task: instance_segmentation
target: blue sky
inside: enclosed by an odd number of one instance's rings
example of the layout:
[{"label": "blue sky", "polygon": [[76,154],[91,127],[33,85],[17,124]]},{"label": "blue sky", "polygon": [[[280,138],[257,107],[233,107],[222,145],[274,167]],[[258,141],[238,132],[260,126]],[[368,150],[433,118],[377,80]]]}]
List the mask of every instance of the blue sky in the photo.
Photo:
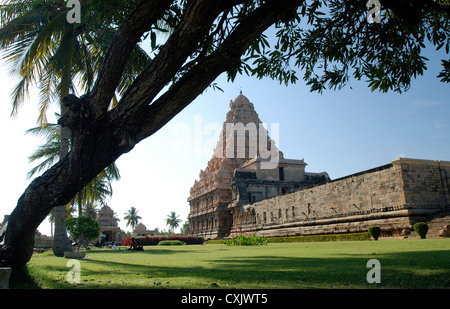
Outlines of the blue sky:
[{"label": "blue sky", "polygon": [[[352,89],[348,86],[339,91],[327,91],[323,94],[311,93],[302,81],[287,87],[269,79],[260,80],[239,75],[234,83],[227,83],[225,75],[220,76],[216,82],[225,92],[215,91],[210,88],[157,133],[140,143],[129,153],[118,159],[117,163],[123,178],[113,184],[114,195],[108,203],[118,215],[120,228],[127,229],[122,215],[133,205],[137,208],[144,224],[149,228],[167,229],[164,218],[173,210],[185,221],[190,207],[186,201],[191,186],[212,155],[213,149],[208,144],[215,144],[216,136],[206,130],[212,126],[222,125],[230,103],[241,91],[253,103],[262,122],[279,124],[279,140],[277,144],[286,158],[299,159],[304,158],[309,172],[328,172],[333,179],[385,164],[400,156],[415,158],[450,161],[450,97],[449,85],[440,83],[436,77],[440,70],[439,59],[431,50],[426,54],[431,60],[424,75],[414,80],[410,90],[402,94],[370,92],[365,82],[351,81]],[[0,206],[0,220],[12,211],[18,199],[30,181],[26,179],[26,173],[32,167],[26,158],[44,141],[24,134],[26,129],[35,126],[37,117],[37,93],[33,92],[15,120],[10,118],[10,93],[16,82],[10,79],[3,66],[0,72],[0,117],[2,149],[0,156],[3,175],[0,179],[2,202]],[[49,224],[46,219],[39,229],[42,233],[50,234]],[[196,151],[199,136],[207,151]],[[192,146],[190,151],[180,149],[180,143],[187,143]],[[205,131],[199,135],[196,126]],[[49,115],[49,120],[54,121],[53,115]],[[186,128],[182,133],[178,128]]]}]

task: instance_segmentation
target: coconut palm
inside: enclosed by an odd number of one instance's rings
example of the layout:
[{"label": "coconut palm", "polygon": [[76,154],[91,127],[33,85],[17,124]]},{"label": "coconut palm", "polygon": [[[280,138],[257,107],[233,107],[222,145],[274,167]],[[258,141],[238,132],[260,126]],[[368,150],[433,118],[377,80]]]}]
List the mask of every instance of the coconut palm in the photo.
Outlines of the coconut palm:
[{"label": "coconut palm", "polygon": [[176,214],[173,210],[166,218],[166,225],[170,226],[169,227],[169,229],[173,234],[174,232],[174,231],[179,225],[182,221]]},{"label": "coconut palm", "polygon": [[125,215],[124,219],[127,221],[126,226],[130,226],[132,229],[133,230],[142,218],[142,217],[139,216],[138,213],[137,209],[133,206],[123,215]]},{"label": "coconut palm", "polygon": [[[55,100],[59,102],[61,107],[61,114],[65,115],[67,107],[62,104],[62,99],[71,93],[76,92],[75,79],[79,82],[82,90],[89,91],[93,85],[95,79],[95,75],[98,71],[113,31],[113,25],[123,17],[127,8],[126,1],[117,0],[105,2],[101,1],[86,1],[82,7],[81,15],[83,24],[70,24],[66,18],[69,10],[66,6],[66,1],[14,0],[6,0],[1,7],[2,28],[0,32],[0,46],[5,52],[4,58],[12,65],[12,73],[21,79],[12,93],[13,103],[12,115],[16,115],[20,105],[28,94],[30,86],[38,85],[40,92],[40,113],[38,121],[42,126],[47,123],[46,112],[51,102]],[[68,240],[64,222],[64,206],[54,208],[55,226],[53,252],[60,257],[64,252],[71,250]],[[118,90],[122,91],[146,65],[150,59],[138,46],[133,52],[133,56],[123,77]],[[68,154],[70,133],[69,128],[61,127],[59,156],[60,160]],[[111,103],[117,102],[115,97]]]}]

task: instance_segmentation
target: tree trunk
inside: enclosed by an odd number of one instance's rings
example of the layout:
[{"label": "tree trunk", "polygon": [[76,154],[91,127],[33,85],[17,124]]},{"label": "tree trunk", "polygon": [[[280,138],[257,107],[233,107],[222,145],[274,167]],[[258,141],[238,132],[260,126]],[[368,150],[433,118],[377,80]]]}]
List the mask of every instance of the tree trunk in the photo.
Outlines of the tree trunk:
[{"label": "tree trunk", "polygon": [[[55,256],[64,256],[64,252],[73,252],[72,247],[68,238],[65,223],[65,205],[54,207],[55,222],[55,226],[53,239],[53,245],[52,249]],[[69,152],[69,147],[70,129],[61,125],[60,149],[59,154],[61,161]],[[67,111],[67,107],[63,104],[61,104],[61,115],[65,115]]]},{"label": "tree trunk", "polygon": [[54,208],[55,220],[53,242],[53,247],[52,247],[54,255],[60,257],[64,256],[64,252],[72,252],[72,247],[70,241],[67,235],[67,231],[65,225],[65,206],[58,206]]}]

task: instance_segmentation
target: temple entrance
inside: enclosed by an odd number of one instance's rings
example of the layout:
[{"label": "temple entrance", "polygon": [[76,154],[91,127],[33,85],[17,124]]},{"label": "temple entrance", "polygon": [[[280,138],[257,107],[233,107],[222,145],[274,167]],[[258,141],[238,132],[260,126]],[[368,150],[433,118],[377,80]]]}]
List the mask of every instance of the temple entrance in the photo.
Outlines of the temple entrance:
[{"label": "temple entrance", "polygon": [[112,231],[106,230],[102,232],[105,233],[106,237],[105,241],[108,242],[112,241],[113,237],[113,235]]}]

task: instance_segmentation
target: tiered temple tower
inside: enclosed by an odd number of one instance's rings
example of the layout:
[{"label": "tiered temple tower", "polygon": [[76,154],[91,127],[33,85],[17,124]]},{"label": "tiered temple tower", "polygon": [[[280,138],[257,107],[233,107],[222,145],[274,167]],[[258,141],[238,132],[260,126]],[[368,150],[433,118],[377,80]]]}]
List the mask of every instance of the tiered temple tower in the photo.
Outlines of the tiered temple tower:
[{"label": "tiered temple tower", "polygon": [[[190,234],[207,238],[223,238],[242,221],[240,212],[241,206],[274,196],[291,192],[303,186],[310,185],[318,179],[315,175],[304,173],[305,164],[303,160],[292,160],[284,159],[282,152],[275,146],[275,142],[271,140],[252,104],[241,92],[234,101],[230,101],[230,109],[227,115],[212,158],[208,162],[206,169],[200,171],[199,178],[191,188],[188,200],[190,207],[189,219],[190,223]],[[320,175],[320,180],[328,181],[328,175]]]},{"label": "tiered temple tower", "polygon": [[240,125],[246,126],[250,123],[259,125],[261,122],[258,115],[255,110],[253,105],[241,92],[234,101],[230,101],[230,110],[227,114],[219,140],[215,149],[213,157],[209,161],[205,170],[201,170],[199,176],[199,181],[196,180],[191,188],[188,200],[190,207],[190,234],[213,238],[222,237],[229,233],[232,225],[232,216],[231,211],[228,206],[232,199],[231,185],[232,179],[235,169],[242,165],[248,160],[254,157],[255,146],[248,142],[254,138],[253,134],[247,130],[247,135],[244,141],[242,137],[235,130],[227,136],[227,126]]}]

